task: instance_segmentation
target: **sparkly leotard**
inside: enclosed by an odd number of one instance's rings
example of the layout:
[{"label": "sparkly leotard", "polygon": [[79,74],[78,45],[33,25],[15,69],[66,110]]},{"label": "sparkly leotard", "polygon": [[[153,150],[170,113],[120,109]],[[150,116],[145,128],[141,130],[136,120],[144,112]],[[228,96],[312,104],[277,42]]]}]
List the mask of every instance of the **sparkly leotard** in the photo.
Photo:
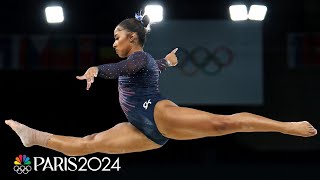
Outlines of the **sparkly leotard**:
[{"label": "sparkly leotard", "polygon": [[98,66],[99,71],[98,76],[103,78],[110,79],[118,78],[118,83],[119,99],[121,107],[129,122],[146,135],[150,139],[160,145],[164,144],[169,140],[159,132],[154,120],[154,108],[157,102],[168,98],[162,96],[159,90],[159,74],[168,67],[167,61],[164,59],[156,60],[149,54],[143,51],[139,51],[132,54],[125,60],[115,63],[106,64]]}]

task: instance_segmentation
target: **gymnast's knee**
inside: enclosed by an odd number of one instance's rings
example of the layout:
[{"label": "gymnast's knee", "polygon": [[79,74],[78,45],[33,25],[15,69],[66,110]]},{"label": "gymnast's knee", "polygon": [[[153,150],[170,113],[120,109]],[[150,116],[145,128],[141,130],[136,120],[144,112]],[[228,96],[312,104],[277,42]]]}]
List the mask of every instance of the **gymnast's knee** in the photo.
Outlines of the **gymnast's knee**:
[{"label": "gymnast's knee", "polygon": [[80,156],[89,154],[97,152],[96,151],[96,135],[97,133],[94,134],[85,136],[81,138],[73,148],[68,148],[70,149],[66,150],[63,152],[62,153],[68,156]]},{"label": "gymnast's knee", "polygon": [[240,122],[234,119],[229,115],[221,115],[219,119],[214,118],[214,119],[207,124],[207,128],[208,126],[212,131],[223,134],[223,133],[227,132],[234,131],[238,130],[241,126]]},{"label": "gymnast's knee", "polygon": [[83,137],[84,140],[89,140],[87,141],[94,140],[97,134],[98,133],[93,133],[95,134],[88,135]]},{"label": "gymnast's knee", "polygon": [[[96,134],[88,135],[82,138],[84,143],[83,144],[84,149],[92,153],[97,152],[111,154],[119,154],[126,153],[125,150],[122,149],[117,147],[117,142],[109,140],[106,138],[102,139],[97,136],[98,133],[94,133]],[[121,124],[119,124],[115,126],[124,126]]]}]

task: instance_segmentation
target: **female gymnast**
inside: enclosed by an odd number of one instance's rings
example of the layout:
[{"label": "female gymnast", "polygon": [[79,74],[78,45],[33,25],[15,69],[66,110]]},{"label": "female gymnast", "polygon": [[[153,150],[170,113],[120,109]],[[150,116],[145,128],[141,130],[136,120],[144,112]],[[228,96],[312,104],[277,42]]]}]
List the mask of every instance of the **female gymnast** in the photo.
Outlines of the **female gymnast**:
[{"label": "female gymnast", "polygon": [[160,73],[169,67],[176,66],[178,62],[176,55],[177,48],[168,54],[164,59],[156,60],[148,53],[143,50],[144,44],[148,30],[149,22],[149,17],[137,14],[134,18],[125,19],[117,25],[114,31],[114,36],[115,40],[113,46],[118,56],[126,59],[119,62],[90,67],[82,76],[77,76],[77,80],[86,80],[88,91],[96,77],[108,79],[114,79],[118,78],[119,99],[121,107],[129,122],[120,123],[109,129],[104,131],[83,137],[76,137],[57,135],[34,129],[13,120],[6,120],[5,123],[11,127],[20,138],[24,146],[28,147],[36,145],[51,149],[62,153],[69,156],[80,156],[95,153],[120,154],[125,153],[140,152],[160,148],[170,139],[179,140],[189,140],[207,137],[214,137],[239,132],[277,132],[290,135],[306,137],[310,137],[317,134],[317,130],[307,121],[292,122],[282,122],[246,112],[242,112],[229,115],[220,115],[186,107],[181,107],[161,95],[158,82]]}]

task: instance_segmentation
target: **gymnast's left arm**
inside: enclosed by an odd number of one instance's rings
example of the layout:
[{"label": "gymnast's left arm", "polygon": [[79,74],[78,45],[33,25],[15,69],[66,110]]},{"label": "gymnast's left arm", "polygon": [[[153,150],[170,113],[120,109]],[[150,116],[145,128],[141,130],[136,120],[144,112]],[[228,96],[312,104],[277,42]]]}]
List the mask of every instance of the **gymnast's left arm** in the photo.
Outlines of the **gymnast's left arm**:
[{"label": "gymnast's left arm", "polygon": [[140,53],[136,53],[125,60],[123,60],[117,63],[102,64],[102,65],[90,67],[85,73],[85,74],[81,76],[77,76],[76,78],[80,80],[86,80],[87,82],[87,89],[88,91],[91,86],[91,85],[94,81],[94,77],[99,77],[107,79],[115,79],[123,75],[128,75],[133,74],[137,72],[141,69],[146,66],[147,62],[147,56],[144,54]]},{"label": "gymnast's left arm", "polygon": [[98,72],[97,76],[102,78],[109,79],[115,79],[123,75],[129,75],[133,74],[137,72],[141,69],[147,65],[147,57],[144,53],[140,52],[134,54],[125,60],[119,61],[121,62],[115,63],[105,64],[97,66],[98,68]]}]

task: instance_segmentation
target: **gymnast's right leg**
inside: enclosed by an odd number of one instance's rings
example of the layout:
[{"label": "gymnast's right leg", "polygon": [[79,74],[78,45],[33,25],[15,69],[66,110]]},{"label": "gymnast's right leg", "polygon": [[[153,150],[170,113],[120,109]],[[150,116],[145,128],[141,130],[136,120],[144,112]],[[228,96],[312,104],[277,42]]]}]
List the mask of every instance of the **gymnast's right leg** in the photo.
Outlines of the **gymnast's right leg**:
[{"label": "gymnast's right leg", "polygon": [[120,154],[145,151],[155,149],[162,147],[149,139],[147,137],[131,124],[127,122],[125,123],[120,123],[113,127],[105,131],[91,135],[83,137],[76,137],[56,135],[34,129],[15,121],[11,120],[6,120],[5,123],[11,127],[17,134],[20,138],[25,147],[29,147],[35,145],[41,146],[47,148],[57,151],[69,156],[80,156],[95,153]]}]

